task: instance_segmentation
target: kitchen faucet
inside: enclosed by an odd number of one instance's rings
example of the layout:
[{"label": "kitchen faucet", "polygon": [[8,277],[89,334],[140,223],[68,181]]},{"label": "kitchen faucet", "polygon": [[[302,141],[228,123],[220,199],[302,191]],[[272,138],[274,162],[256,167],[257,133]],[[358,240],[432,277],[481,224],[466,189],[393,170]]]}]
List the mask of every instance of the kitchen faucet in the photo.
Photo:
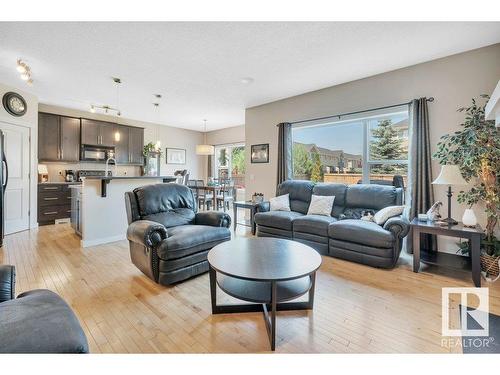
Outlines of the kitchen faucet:
[{"label": "kitchen faucet", "polygon": [[[109,163],[111,161],[115,162],[114,163],[114,175],[117,176],[117,166],[116,159],[112,156],[107,158],[105,166],[105,177],[108,177]],[[111,175],[112,177],[113,175],[113,171]]]}]

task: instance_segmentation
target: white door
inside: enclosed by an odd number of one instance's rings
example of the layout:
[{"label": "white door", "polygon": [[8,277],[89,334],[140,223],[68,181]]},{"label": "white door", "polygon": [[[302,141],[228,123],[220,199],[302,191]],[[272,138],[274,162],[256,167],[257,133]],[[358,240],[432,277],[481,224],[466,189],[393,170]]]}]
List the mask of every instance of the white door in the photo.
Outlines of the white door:
[{"label": "white door", "polygon": [[8,234],[29,229],[29,205],[30,201],[29,190],[29,172],[30,164],[29,160],[30,150],[29,128],[21,126],[0,122],[0,129],[4,134],[4,145],[8,169],[8,181],[4,198],[4,206],[5,234]]}]

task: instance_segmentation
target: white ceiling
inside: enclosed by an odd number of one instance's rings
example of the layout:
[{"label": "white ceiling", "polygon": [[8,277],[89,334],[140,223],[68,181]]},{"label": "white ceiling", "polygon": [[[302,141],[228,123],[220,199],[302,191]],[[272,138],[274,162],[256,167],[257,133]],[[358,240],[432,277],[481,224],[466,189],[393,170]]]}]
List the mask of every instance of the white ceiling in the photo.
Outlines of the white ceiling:
[{"label": "white ceiling", "polygon": [[[44,103],[86,110],[93,104],[116,105],[116,90],[110,76],[120,77],[123,82],[120,89],[120,107],[124,117],[202,131],[202,119],[207,118],[209,130],[243,124],[246,108],[430,60],[500,42],[500,23],[434,23],[292,22],[212,23],[208,22],[120,23],[39,23],[1,22],[0,27],[0,82],[34,93]],[[15,69],[17,58],[22,58],[31,66],[35,82],[31,88],[21,81]],[[163,95],[159,114],[152,105],[155,92]],[[241,83],[243,77],[252,77],[255,81],[248,86]]]}]

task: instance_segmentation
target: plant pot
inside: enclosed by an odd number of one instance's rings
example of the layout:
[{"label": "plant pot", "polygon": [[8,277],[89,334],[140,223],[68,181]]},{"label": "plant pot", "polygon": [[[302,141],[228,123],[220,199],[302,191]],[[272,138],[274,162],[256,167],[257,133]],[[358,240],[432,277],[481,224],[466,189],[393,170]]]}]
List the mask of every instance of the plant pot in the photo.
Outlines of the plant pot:
[{"label": "plant pot", "polygon": [[480,256],[481,270],[486,273],[490,276],[496,278],[499,274],[500,272],[499,261],[500,256],[493,256],[486,254],[481,254]]}]

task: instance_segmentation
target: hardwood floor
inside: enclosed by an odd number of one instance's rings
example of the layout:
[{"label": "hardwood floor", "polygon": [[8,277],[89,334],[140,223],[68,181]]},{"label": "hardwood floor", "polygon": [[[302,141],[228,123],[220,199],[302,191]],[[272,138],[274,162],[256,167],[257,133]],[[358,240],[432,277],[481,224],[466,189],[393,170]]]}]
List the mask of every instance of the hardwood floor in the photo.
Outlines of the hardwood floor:
[{"label": "hardwood floor", "polygon": [[[127,241],[80,249],[79,240],[68,225],[47,226],[31,231],[7,236],[0,252],[0,263],[15,265],[17,270],[17,293],[36,288],[48,288],[60,294],[73,308],[83,326],[93,353],[146,353],[265,352],[270,350],[262,313],[234,314],[211,316],[208,273],[172,287],[160,286],[151,281],[130,263]],[[454,274],[450,275],[438,274],[436,268],[431,273],[423,266],[423,272],[416,274],[411,271],[409,255],[404,255],[394,270],[380,270],[324,256],[318,276],[314,311],[290,312],[279,312],[277,322],[277,352],[308,353],[316,352],[337,353],[426,352],[460,352],[461,348],[446,348],[441,346],[441,287],[472,286],[469,275]],[[490,311],[500,315],[500,282],[490,286]],[[235,235],[249,235],[247,228],[239,227]],[[459,318],[456,303],[452,321],[456,324]]]}]

